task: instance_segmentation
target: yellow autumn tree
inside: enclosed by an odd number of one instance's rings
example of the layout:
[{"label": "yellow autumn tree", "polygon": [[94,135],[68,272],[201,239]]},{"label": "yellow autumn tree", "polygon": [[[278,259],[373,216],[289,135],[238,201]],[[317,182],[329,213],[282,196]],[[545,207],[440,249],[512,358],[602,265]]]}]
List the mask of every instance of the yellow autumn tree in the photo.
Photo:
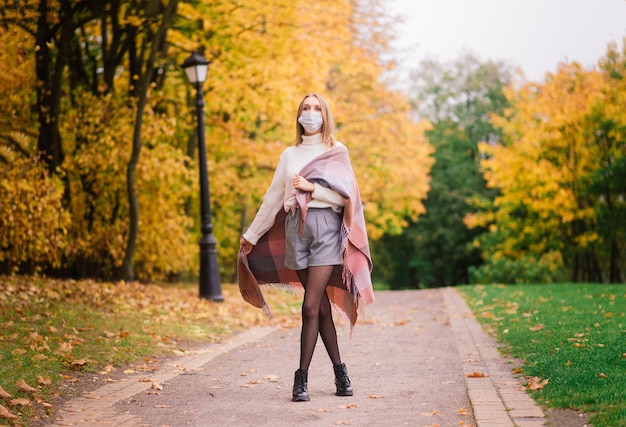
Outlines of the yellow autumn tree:
[{"label": "yellow autumn tree", "polygon": [[[591,190],[606,150],[596,136],[598,119],[594,117],[600,106],[605,105],[607,95],[615,90],[608,77],[599,70],[586,70],[576,63],[562,65],[542,83],[529,83],[516,90],[512,88],[506,93],[512,106],[503,117],[493,117],[493,123],[502,129],[505,136],[503,143],[494,145],[483,143],[480,147],[484,159],[482,163],[488,185],[501,191],[492,206],[483,206],[482,212],[466,217],[468,226],[489,226],[490,232],[480,237],[476,242],[483,250],[483,257],[489,261],[483,272],[496,265],[515,270],[519,276],[510,280],[553,280],[559,278],[558,269],[564,266],[566,275],[572,280],[600,281],[603,277],[601,264],[602,238],[599,227],[598,204],[599,199]],[[536,277],[524,277],[531,270],[535,271]]]},{"label": "yellow autumn tree", "polygon": [[[406,99],[387,85],[383,77],[393,64],[382,60],[390,34],[383,0],[322,0],[315,2],[284,0],[252,0],[244,3],[213,0],[178,1],[177,13],[163,43],[159,43],[155,64],[138,66],[140,41],[149,39],[154,26],[145,25],[147,17],[129,4],[91,0],[72,2],[62,11],[57,1],[44,2],[48,20],[39,21],[37,3],[27,0],[2,18],[10,28],[29,28],[24,35],[28,63],[5,84],[12,97],[0,100],[3,106],[15,103],[15,112],[26,120],[1,128],[2,135],[18,135],[27,155],[35,154],[38,137],[49,154],[49,168],[63,177],[62,207],[71,213],[72,222],[67,226],[62,268],[75,274],[108,277],[128,261],[124,251],[133,223],[137,234],[133,276],[143,280],[159,280],[198,270],[197,243],[199,235],[198,168],[196,162],[194,90],[186,81],[180,65],[191,51],[200,51],[209,61],[209,72],[204,86],[206,135],[212,207],[221,271],[226,280],[234,279],[234,264],[240,232],[251,220],[268,185],[280,152],[294,141],[297,103],[307,92],[321,92],[329,101],[337,119],[337,137],[349,147],[361,185],[371,237],[376,238],[384,231],[399,232],[407,218],[415,218],[424,209],[421,202],[427,191],[431,149],[423,135],[426,124],[415,124],[409,119]],[[150,80],[141,129],[133,126],[138,110],[137,83]],[[134,188],[139,209],[129,203],[126,167],[137,158]],[[173,2],[150,1],[152,13]],[[45,45],[36,46],[37,34],[52,34]],[[152,70],[149,80],[141,70]],[[9,42],[19,48],[18,37]],[[47,96],[38,98],[36,87]],[[34,70],[47,71],[39,78]],[[22,80],[29,82],[21,93]],[[141,130],[141,141],[134,136]]]}]

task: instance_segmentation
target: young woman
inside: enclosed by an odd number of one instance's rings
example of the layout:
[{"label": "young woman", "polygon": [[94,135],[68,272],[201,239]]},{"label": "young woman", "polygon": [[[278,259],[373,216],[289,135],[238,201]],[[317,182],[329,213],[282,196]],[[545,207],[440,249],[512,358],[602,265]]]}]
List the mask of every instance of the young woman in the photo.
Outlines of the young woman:
[{"label": "young woman", "polygon": [[[309,401],[308,384],[308,371],[319,333],[331,360],[335,374],[336,396],[353,396],[353,391],[346,367],[341,358],[331,308],[332,302],[340,313],[348,317],[352,328],[356,322],[358,306],[373,302],[370,273],[371,263],[359,191],[345,146],[334,139],[334,120],[326,102],[320,94],[312,93],[305,96],[298,107],[295,145],[287,148],[281,155],[271,183],[255,218],[240,240],[240,258],[245,257],[246,268],[256,249],[255,245],[274,228],[279,227],[284,244],[284,251],[275,251],[276,245],[268,245],[268,250],[276,252],[281,260],[284,253],[284,266],[296,272],[297,278],[259,279],[267,273],[267,261],[262,265],[263,274],[250,274],[251,281],[269,283],[284,282],[300,285],[304,288],[299,368],[295,373],[292,401]],[[239,281],[243,297],[247,298],[246,279],[239,269]],[[279,277],[282,265],[275,265]],[[262,300],[258,306],[268,307]]]}]

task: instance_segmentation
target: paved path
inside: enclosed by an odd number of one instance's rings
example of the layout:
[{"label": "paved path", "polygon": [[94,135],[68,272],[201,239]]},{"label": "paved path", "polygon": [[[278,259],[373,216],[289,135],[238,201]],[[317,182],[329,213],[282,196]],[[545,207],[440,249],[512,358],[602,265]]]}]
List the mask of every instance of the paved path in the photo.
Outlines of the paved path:
[{"label": "paved path", "polygon": [[[483,332],[463,300],[453,288],[414,291],[376,292],[377,299],[356,327],[350,340],[348,325],[339,321],[337,326],[343,359],[347,366],[356,394],[351,397],[335,397],[333,370],[320,339],[309,372],[310,402],[294,403],[290,401],[294,372],[297,367],[299,348],[299,329],[258,328],[235,336],[229,340],[172,360],[150,375],[129,376],[126,380],[110,384],[65,404],[55,417],[52,426],[198,426],[335,426],[339,425],[368,426],[418,426],[536,427],[546,425],[543,413],[527,394],[519,389],[521,382],[511,376],[512,365],[499,355],[494,341]],[[484,377],[467,377],[474,372],[484,373]],[[153,389],[153,383],[160,385],[162,390]]]}]

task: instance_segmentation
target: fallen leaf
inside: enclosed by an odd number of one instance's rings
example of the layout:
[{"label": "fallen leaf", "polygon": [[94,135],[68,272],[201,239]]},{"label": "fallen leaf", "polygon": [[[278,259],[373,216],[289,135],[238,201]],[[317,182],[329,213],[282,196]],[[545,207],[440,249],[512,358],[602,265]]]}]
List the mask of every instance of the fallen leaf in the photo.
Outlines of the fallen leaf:
[{"label": "fallen leaf", "polygon": [[467,415],[471,414],[467,410],[463,408],[459,408],[458,411],[459,414],[462,415]]},{"label": "fallen leaf", "polygon": [[538,377],[531,377],[528,384],[526,389],[533,390],[541,390],[549,381],[548,379],[542,380]]},{"label": "fallen leaf", "polygon": [[353,409],[357,408],[357,404],[352,403],[354,404],[343,405],[339,406],[339,408],[344,409]]},{"label": "fallen leaf", "polygon": [[318,408],[317,407],[316,412],[323,413],[321,412],[325,413],[329,413],[331,412],[330,409],[326,408]]},{"label": "fallen leaf", "polygon": [[27,351],[22,349],[17,348],[12,351],[13,356],[14,355],[18,355],[17,356],[23,355],[27,353]]},{"label": "fallen leaf", "polygon": [[13,399],[10,401],[11,405],[16,406],[32,406],[32,405],[31,401],[25,398],[15,398],[17,399]]},{"label": "fallen leaf", "polygon": [[528,329],[531,331],[533,331],[533,332],[542,330],[544,328],[544,324],[538,324]]},{"label": "fallen leaf", "polygon": [[153,381],[151,385],[151,389],[157,390],[161,390],[163,389],[162,386],[161,386],[157,383]]},{"label": "fallen leaf", "polygon": [[123,338],[128,336],[131,333],[127,330],[120,330],[119,332],[119,336]]},{"label": "fallen leaf", "polygon": [[18,417],[10,412],[8,409],[1,405],[0,406],[0,418],[9,419],[17,419]]},{"label": "fallen leaf", "polygon": [[475,371],[469,374],[466,374],[466,377],[471,378],[482,378],[486,376],[484,373]]},{"label": "fallen leaf", "polygon": [[35,392],[39,390],[30,386],[22,379],[21,379],[17,381],[16,386],[21,390],[27,392]]},{"label": "fallen leaf", "polygon": [[157,404],[153,406],[155,407],[153,408],[168,408],[172,407],[170,405],[162,404]]},{"label": "fallen leaf", "polygon": [[185,354],[185,352],[177,349],[173,349],[172,352],[175,354],[173,355],[180,356],[184,356]]},{"label": "fallen leaf", "polygon": [[98,373],[101,375],[109,375],[114,369],[115,368],[111,365],[107,365],[103,370]]},{"label": "fallen leaf", "polygon": [[277,382],[279,377],[276,375],[264,375],[263,378],[265,380],[267,380],[271,382]]},{"label": "fallen leaf", "polygon": [[85,359],[80,359],[76,360],[73,360],[71,363],[72,366],[83,366],[88,363],[87,362]]},{"label": "fallen leaf", "polygon": [[601,372],[601,373],[598,374],[598,377],[603,378],[607,378],[607,374],[606,376],[605,374]]},{"label": "fallen leaf", "polygon": [[42,354],[38,354],[32,357],[34,358],[31,358],[35,361],[47,360],[49,358],[46,355]]},{"label": "fallen leaf", "polygon": [[344,420],[339,420],[335,422],[335,425],[349,425],[349,422]]},{"label": "fallen leaf", "polygon": [[421,413],[422,416],[433,416],[440,415],[440,411],[438,410],[434,410],[436,411],[428,412]]},{"label": "fallen leaf", "polygon": [[11,398],[12,396],[7,392],[0,386],[0,398]]},{"label": "fallen leaf", "polygon": [[262,384],[262,382],[258,380],[253,380],[249,381],[249,384]]},{"label": "fallen leaf", "polygon": [[375,399],[384,398],[384,396],[370,395],[366,396],[371,399]]},{"label": "fallen leaf", "polygon": [[44,385],[50,385],[51,383],[51,381],[49,377],[44,377],[40,375],[39,374],[38,379],[39,384]]}]

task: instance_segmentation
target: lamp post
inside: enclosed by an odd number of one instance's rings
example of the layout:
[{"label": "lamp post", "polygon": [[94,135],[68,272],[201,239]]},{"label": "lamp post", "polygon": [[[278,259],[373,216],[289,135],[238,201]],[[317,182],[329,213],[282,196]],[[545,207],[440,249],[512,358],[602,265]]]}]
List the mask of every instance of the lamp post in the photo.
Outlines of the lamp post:
[{"label": "lamp post", "polygon": [[203,107],[204,103],[202,85],[206,79],[208,63],[204,57],[195,52],[183,62],[182,66],[189,81],[196,88],[197,136],[198,154],[200,178],[201,218],[201,228],[202,236],[200,240],[200,264],[199,297],[219,302],[224,300],[221,291],[221,285],[217,259],[216,240],[212,232],[213,231],[207,163]]}]

